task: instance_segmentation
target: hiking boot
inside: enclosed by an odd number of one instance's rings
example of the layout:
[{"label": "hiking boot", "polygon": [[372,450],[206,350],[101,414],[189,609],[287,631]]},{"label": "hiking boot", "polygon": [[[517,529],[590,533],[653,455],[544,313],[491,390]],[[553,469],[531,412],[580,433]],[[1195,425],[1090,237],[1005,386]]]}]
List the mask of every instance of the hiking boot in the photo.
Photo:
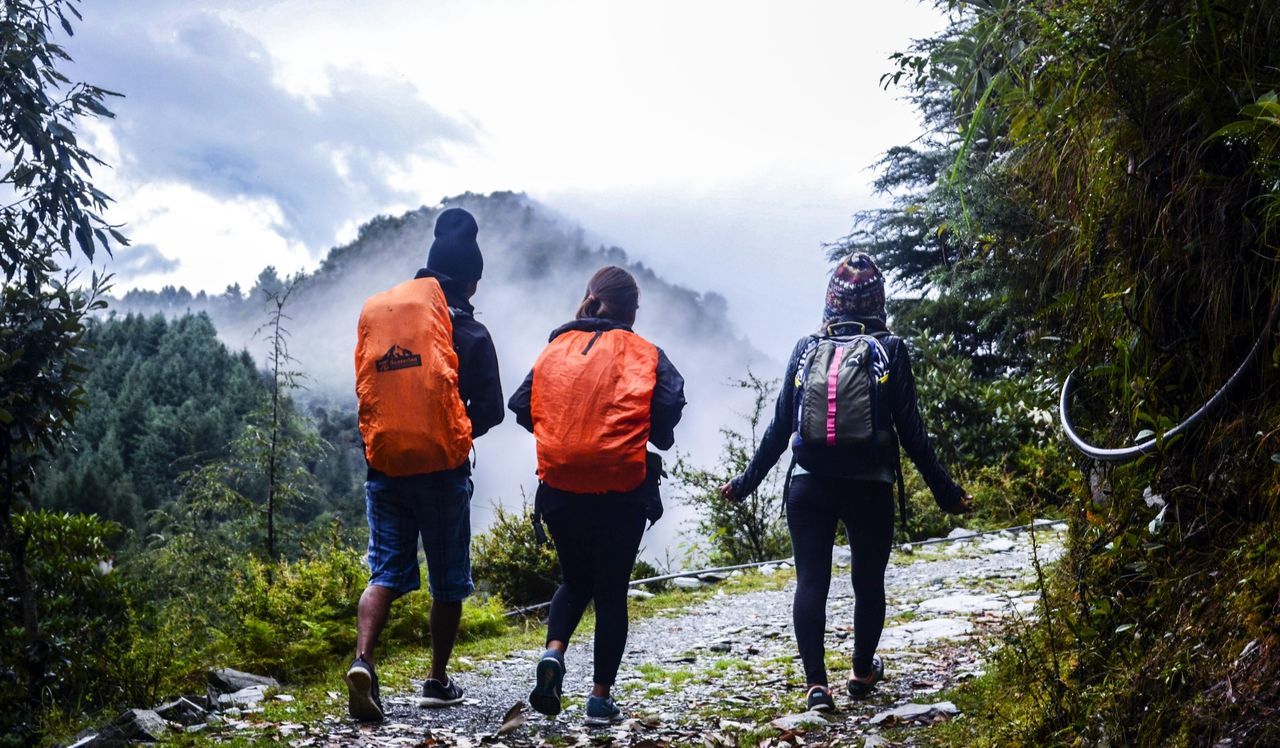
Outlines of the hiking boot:
[{"label": "hiking boot", "polygon": [[562,653],[549,648],[536,665],[536,680],[535,685],[529,697],[529,703],[539,713],[549,716],[554,716],[561,712],[562,683],[565,671]]},{"label": "hiking boot", "polygon": [[439,680],[429,679],[423,683],[423,694],[419,701],[420,706],[426,708],[435,708],[446,707],[458,704],[463,701],[463,690],[451,681],[442,684]]},{"label": "hiking boot", "polygon": [[815,685],[807,692],[806,707],[808,711],[817,711],[821,712],[832,711],[835,709],[835,704],[829,688],[821,685]]},{"label": "hiking boot", "polygon": [[600,726],[614,724],[623,721],[622,712],[611,697],[603,697],[591,696],[587,699],[585,725]]},{"label": "hiking boot", "polygon": [[361,657],[357,657],[351,664],[345,678],[348,688],[350,717],[363,722],[379,722],[386,719],[380,699],[378,681],[373,665]]}]

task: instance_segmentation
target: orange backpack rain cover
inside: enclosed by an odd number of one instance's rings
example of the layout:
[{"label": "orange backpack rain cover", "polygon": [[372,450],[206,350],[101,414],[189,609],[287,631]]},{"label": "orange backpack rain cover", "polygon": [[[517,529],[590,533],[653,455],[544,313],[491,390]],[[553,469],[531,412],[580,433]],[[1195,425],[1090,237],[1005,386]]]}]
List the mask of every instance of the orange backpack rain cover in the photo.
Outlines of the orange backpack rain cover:
[{"label": "orange backpack rain cover", "polygon": [[355,353],[356,383],[360,431],[364,440],[366,460],[373,468],[390,476],[405,476],[456,468],[466,460],[471,447],[471,424],[458,390],[458,359],[452,343],[452,323],[448,305],[439,283],[433,278],[413,279],[367,299],[361,312]]},{"label": "orange backpack rain cover", "polygon": [[602,332],[570,331],[559,335],[546,347],[534,365],[531,398],[531,411],[537,448],[539,479],[551,487],[577,493],[598,493],[633,490],[642,484],[646,470],[646,444],[649,438],[651,401],[656,382],[658,348],[629,330],[616,329]]}]

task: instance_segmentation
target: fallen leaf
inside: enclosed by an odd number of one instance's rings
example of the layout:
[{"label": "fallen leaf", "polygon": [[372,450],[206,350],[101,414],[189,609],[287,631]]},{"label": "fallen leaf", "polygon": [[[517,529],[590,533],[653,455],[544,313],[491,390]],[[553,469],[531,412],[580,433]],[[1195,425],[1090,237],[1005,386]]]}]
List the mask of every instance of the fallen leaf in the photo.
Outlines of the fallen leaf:
[{"label": "fallen leaf", "polygon": [[525,724],[527,718],[524,714],[525,704],[523,701],[519,701],[510,708],[503,717],[502,722],[495,735],[500,736],[508,734]]}]

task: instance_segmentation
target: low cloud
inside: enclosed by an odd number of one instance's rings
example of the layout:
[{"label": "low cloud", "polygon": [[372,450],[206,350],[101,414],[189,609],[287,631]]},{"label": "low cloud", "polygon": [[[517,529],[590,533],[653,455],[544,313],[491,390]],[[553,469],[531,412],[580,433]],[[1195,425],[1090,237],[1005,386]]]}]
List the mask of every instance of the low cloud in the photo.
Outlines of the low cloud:
[{"label": "low cloud", "polygon": [[388,178],[410,158],[443,159],[444,144],[472,142],[473,127],[448,117],[420,99],[413,85],[352,70],[329,70],[326,94],[304,99],[277,86],[277,63],[258,39],[211,13],[145,4],[105,3],[96,7],[66,46],[76,60],[75,76],[126,95],[112,104],[118,118],[109,126],[120,149],[119,177],[133,183],[183,182],[218,198],[268,198],[281,208],[281,233],[317,249],[328,246],[344,223],[413,197],[391,186]]},{"label": "low cloud", "polygon": [[112,272],[121,280],[128,281],[145,276],[169,273],[177,269],[180,264],[179,260],[166,257],[154,245],[138,245],[115,249],[110,264]]}]

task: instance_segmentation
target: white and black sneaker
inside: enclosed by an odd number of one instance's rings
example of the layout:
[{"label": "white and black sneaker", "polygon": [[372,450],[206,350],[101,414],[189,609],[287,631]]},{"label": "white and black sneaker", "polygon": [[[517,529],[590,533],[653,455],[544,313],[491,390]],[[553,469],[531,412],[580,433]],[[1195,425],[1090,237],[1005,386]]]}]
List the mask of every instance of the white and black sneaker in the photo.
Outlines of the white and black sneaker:
[{"label": "white and black sneaker", "polygon": [[378,680],[373,665],[361,657],[357,657],[351,664],[345,678],[348,688],[350,717],[363,722],[382,722],[385,717],[379,694]]},{"label": "white and black sneaker", "polygon": [[456,705],[463,701],[463,690],[451,681],[445,683],[432,679],[427,679],[423,685],[423,694],[419,701],[420,706],[426,708],[438,708]]}]

